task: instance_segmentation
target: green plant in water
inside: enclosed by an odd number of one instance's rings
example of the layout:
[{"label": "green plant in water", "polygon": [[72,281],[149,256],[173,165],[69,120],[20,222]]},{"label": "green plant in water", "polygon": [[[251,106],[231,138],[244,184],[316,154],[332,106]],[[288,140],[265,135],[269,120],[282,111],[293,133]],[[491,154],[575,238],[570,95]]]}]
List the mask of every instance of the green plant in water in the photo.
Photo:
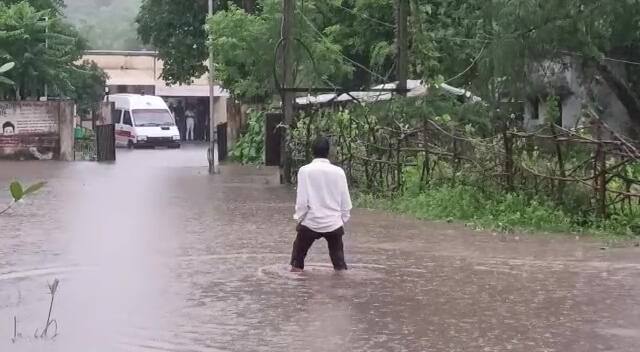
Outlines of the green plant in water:
[{"label": "green plant in water", "polygon": [[9,189],[12,200],[4,209],[0,211],[0,216],[8,211],[18,202],[42,189],[46,184],[46,182],[39,182],[26,187],[18,181],[15,181],[10,184]]}]

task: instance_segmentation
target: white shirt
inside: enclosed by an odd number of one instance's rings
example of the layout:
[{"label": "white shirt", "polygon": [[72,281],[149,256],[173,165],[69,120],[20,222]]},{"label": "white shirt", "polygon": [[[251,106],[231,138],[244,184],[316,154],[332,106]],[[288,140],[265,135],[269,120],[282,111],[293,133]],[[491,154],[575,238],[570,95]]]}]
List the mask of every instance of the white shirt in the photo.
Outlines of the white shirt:
[{"label": "white shirt", "polygon": [[320,233],[327,233],[338,229],[348,222],[352,205],[345,173],[341,168],[333,165],[326,159],[314,159],[311,163],[301,168],[298,173],[297,198],[294,219],[310,229]]}]

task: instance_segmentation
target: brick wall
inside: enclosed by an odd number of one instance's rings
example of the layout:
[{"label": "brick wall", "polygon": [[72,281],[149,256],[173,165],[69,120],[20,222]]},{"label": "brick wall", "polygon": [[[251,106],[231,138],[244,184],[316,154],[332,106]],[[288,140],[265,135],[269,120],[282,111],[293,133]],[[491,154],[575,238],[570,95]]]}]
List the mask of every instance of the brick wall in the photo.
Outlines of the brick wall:
[{"label": "brick wall", "polygon": [[16,102],[6,102],[0,101],[0,159],[29,160],[49,160],[53,159],[68,160],[72,158],[73,138],[73,113],[72,102],[38,102],[34,101]]}]

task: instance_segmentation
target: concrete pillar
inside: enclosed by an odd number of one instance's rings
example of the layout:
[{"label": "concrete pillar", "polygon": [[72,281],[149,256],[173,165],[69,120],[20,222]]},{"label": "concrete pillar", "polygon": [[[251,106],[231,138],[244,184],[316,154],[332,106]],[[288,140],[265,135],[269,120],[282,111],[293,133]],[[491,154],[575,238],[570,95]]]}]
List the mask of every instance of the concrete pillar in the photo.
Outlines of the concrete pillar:
[{"label": "concrete pillar", "polygon": [[227,99],[226,97],[218,96],[219,97],[215,97],[215,102],[214,104],[216,120],[217,123],[220,124],[227,122],[228,122],[227,111]]},{"label": "concrete pillar", "polygon": [[562,127],[569,129],[576,127],[578,125],[582,112],[583,101],[576,95],[572,95],[562,100]]},{"label": "concrete pillar", "polygon": [[58,127],[60,142],[59,160],[64,161],[74,161],[74,136],[73,103],[69,102],[58,102],[58,119],[59,123]]},{"label": "concrete pillar", "polygon": [[227,98],[225,97],[219,96],[215,98],[214,107],[215,111],[216,123],[218,124],[218,128],[223,128],[219,125],[227,123],[227,129],[226,133],[227,137],[227,150],[231,145],[230,132],[229,128],[227,110]]},{"label": "concrete pillar", "polygon": [[112,103],[106,102],[102,102],[100,105],[100,109],[98,113],[99,114],[97,122],[97,125],[103,125],[110,124],[112,123],[112,119],[111,112]]}]

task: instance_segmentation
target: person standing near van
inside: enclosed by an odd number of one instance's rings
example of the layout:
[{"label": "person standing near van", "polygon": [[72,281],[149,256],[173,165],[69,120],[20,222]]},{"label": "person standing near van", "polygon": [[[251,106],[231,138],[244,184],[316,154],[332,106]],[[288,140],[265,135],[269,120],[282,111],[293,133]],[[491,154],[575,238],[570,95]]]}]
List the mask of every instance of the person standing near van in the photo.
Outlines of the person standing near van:
[{"label": "person standing near van", "polygon": [[195,113],[192,106],[187,109],[186,116],[186,140],[191,141],[195,140],[194,139],[195,119]]},{"label": "person standing near van", "polygon": [[301,168],[298,173],[297,195],[294,218],[298,222],[297,229],[297,235],[293,245],[292,255],[290,264],[292,272],[302,272],[304,268],[304,262],[309,249],[316,240],[323,238],[327,241],[330,257],[335,271],[348,270],[344,257],[343,238],[345,233],[344,226],[349,220],[352,205],[345,173],[340,167],[332,165],[328,159],[330,147],[330,141],[324,137],[319,137],[314,141],[313,148],[314,160],[309,164]]},{"label": "person standing near van", "polygon": [[179,100],[177,105],[175,108],[175,116],[176,124],[178,128],[181,139],[181,140],[185,140],[185,109],[182,100]]}]

